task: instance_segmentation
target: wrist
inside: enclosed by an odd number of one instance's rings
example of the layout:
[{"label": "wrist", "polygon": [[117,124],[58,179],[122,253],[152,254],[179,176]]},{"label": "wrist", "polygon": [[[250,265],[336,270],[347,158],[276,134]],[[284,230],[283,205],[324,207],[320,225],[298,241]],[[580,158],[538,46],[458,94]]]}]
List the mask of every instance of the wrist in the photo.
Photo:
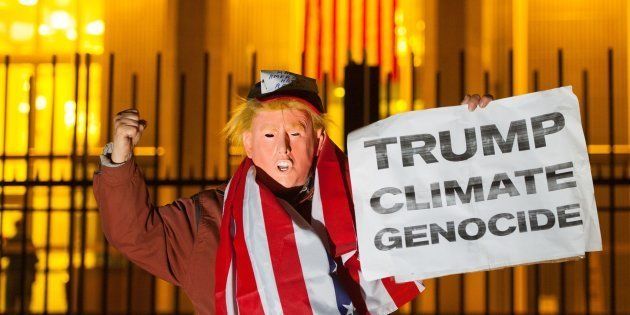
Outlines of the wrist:
[{"label": "wrist", "polygon": [[[127,164],[128,161],[131,160],[131,153],[130,156],[125,161],[118,163],[113,161],[112,156],[112,154],[114,150],[114,144],[113,142],[109,142],[104,146],[101,156],[100,154],[101,165],[104,166],[111,168],[117,168],[122,165]],[[117,151],[120,152],[122,151]]]},{"label": "wrist", "polygon": [[110,158],[113,163],[117,163],[118,164],[123,163],[130,159],[131,155],[131,151],[129,149],[126,144],[121,147],[116,143],[114,142],[112,146],[112,149],[110,154]]},{"label": "wrist", "polygon": [[118,155],[114,153],[112,153],[110,157],[111,161],[116,164],[120,164],[124,163],[129,159],[129,155]]},{"label": "wrist", "polygon": [[128,151],[117,151],[114,149],[111,153],[110,158],[113,163],[118,163],[116,164],[124,163],[130,159],[132,154]]}]

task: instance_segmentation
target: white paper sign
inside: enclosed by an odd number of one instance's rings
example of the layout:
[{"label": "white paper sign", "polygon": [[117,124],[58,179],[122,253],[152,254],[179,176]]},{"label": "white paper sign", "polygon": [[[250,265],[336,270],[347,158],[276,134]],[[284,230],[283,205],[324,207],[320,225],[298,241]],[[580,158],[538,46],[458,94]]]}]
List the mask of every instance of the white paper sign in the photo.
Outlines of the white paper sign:
[{"label": "white paper sign", "polygon": [[410,112],[393,116],[353,132],[348,137],[349,161],[363,275],[368,281],[395,275],[397,281],[406,281],[581,256],[587,251],[600,251],[602,247],[589,160],[582,128],[578,102],[570,86],[493,101],[487,108],[468,112],[466,105]]}]

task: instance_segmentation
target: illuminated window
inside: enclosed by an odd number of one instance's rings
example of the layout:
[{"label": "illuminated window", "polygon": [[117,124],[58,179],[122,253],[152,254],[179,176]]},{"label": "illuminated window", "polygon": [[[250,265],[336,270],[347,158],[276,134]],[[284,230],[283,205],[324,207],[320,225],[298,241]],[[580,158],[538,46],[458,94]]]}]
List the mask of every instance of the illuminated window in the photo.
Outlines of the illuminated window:
[{"label": "illuminated window", "polygon": [[[7,162],[0,167],[5,172],[0,174],[4,180],[25,180],[27,173],[26,161],[22,157],[28,151],[33,157],[30,178],[34,179],[35,173],[40,180],[48,180],[51,174],[54,180],[69,180],[71,164],[67,157],[72,151],[72,138],[76,122],[78,143],[82,144],[86,133],[85,123],[88,118],[87,136],[89,148],[95,148],[100,136],[101,69],[100,56],[103,52],[103,37],[106,27],[103,17],[103,1],[53,0],[20,0],[16,1],[0,1],[0,55],[9,57],[7,112],[3,101],[0,105],[0,125],[6,124],[7,135],[0,127],[0,149],[6,147]],[[70,200],[68,187],[56,187],[52,189],[50,203],[48,187],[32,187],[29,193],[28,229],[38,261],[32,286],[31,312],[42,312],[45,304],[43,300],[47,237],[50,241],[47,308],[49,312],[66,312],[66,286],[68,279],[68,232],[70,224],[68,210]],[[16,234],[14,224],[22,218],[24,186],[4,187],[5,207],[2,212],[2,236],[9,239]],[[94,231],[87,236],[85,263],[86,269],[95,267],[101,239],[97,226],[98,222],[95,212],[88,215],[88,229]],[[89,112],[86,116],[86,79],[85,54],[91,54]],[[75,76],[74,53],[81,54],[81,65],[79,75],[79,98],[77,103],[74,96]],[[0,283],[3,294],[12,284],[7,283],[7,269],[10,258],[2,257],[3,272]],[[3,59],[0,68],[0,100],[5,98],[5,74],[7,70]],[[46,158],[51,149],[51,130],[53,135],[54,155],[60,156],[51,165]],[[0,298],[0,312],[5,312],[6,303],[4,294]],[[47,234],[49,204],[53,210],[50,216],[51,235]],[[57,63],[53,68],[52,55],[57,55]],[[74,258],[74,265],[78,266],[79,258]],[[75,204],[80,205],[81,199],[75,199]],[[30,132],[32,144],[28,147]],[[80,145],[78,154],[83,153]]]}]

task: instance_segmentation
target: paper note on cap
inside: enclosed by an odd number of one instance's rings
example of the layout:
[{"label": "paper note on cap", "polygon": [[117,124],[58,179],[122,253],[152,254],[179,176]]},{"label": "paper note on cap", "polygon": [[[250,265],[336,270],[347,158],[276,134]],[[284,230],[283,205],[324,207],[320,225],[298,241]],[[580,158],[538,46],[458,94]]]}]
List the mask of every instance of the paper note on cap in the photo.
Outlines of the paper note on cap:
[{"label": "paper note on cap", "polygon": [[273,92],[284,86],[289,84],[293,82],[297,79],[295,75],[289,72],[285,71],[279,71],[261,70],[261,93],[264,94]]}]

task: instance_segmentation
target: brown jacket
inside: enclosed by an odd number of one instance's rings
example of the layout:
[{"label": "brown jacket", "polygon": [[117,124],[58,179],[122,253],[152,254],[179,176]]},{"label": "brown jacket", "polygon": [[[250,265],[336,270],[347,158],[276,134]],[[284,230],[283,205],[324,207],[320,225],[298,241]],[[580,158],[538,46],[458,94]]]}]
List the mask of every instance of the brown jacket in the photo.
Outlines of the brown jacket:
[{"label": "brown jacket", "polygon": [[118,167],[109,167],[102,165],[100,170],[95,173],[93,182],[94,194],[100,210],[102,226],[105,236],[110,243],[132,261],[147,271],[182,288],[192,302],[196,311],[200,314],[214,314],[214,276],[216,252],[218,244],[221,215],[225,186],[202,191],[190,198],[181,198],[167,205],[157,207],[153,205],[140,167],[132,159]]}]

